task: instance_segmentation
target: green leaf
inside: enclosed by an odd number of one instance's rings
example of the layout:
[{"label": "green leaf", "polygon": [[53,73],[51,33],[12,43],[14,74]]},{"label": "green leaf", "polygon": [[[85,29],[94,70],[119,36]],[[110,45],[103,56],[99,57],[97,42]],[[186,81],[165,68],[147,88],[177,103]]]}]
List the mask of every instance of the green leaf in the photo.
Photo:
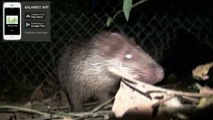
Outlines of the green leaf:
[{"label": "green leaf", "polygon": [[132,0],[124,0],[123,3],[123,9],[125,17],[127,21],[129,20],[129,16],[132,6]]},{"label": "green leaf", "polygon": [[108,28],[110,26],[113,20],[112,17],[108,17],[106,24]]}]

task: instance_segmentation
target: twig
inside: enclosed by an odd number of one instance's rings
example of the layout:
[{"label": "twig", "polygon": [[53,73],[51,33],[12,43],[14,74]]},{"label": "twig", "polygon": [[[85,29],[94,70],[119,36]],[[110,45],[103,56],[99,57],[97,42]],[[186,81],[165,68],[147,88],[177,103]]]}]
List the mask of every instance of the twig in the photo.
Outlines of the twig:
[{"label": "twig", "polygon": [[182,96],[183,99],[196,103],[200,102],[196,99],[191,97],[186,96]]},{"label": "twig", "polygon": [[[51,114],[34,110],[27,108],[12,106],[0,106],[0,109],[1,109],[5,110],[6,109],[11,109],[15,111],[13,112],[20,112],[18,111],[22,112],[31,113],[38,114],[42,117],[39,118],[49,119],[52,118],[50,119],[58,118],[62,118],[66,117],[73,118],[78,117],[74,120],[80,120],[78,119],[86,118],[90,116],[105,116],[111,112],[111,110],[107,111],[99,111],[100,109],[111,102],[114,98],[111,98],[111,99],[100,105],[89,112],[75,113],[68,113],[68,114],[61,112],[53,114],[51,118]],[[1,112],[3,110],[0,110]]]},{"label": "twig", "polygon": [[30,113],[35,113],[41,115],[45,117],[49,117],[50,115],[50,114],[42,112],[35,110],[27,108],[20,107],[12,106],[0,106],[0,109],[13,109],[17,111],[17,110],[20,111]]},{"label": "twig", "polygon": [[[10,109],[14,110],[15,113],[20,112],[24,112],[28,113],[39,114],[40,116],[38,120],[45,119],[49,119],[62,118],[66,117],[71,119],[72,116],[62,113],[56,114],[51,114],[43,112],[42,112],[35,110],[27,108],[12,106],[0,106],[0,112],[1,111],[2,111],[1,109]],[[11,113],[11,111],[7,110],[3,110],[6,111]]]}]

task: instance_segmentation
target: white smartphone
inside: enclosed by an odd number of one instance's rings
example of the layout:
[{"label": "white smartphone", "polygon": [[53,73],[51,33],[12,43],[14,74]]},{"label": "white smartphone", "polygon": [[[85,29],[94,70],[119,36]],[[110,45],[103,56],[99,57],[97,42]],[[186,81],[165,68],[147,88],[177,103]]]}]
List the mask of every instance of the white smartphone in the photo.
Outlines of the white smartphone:
[{"label": "white smartphone", "polygon": [[3,36],[4,40],[20,40],[21,38],[21,3],[17,2],[5,2],[3,5]]}]

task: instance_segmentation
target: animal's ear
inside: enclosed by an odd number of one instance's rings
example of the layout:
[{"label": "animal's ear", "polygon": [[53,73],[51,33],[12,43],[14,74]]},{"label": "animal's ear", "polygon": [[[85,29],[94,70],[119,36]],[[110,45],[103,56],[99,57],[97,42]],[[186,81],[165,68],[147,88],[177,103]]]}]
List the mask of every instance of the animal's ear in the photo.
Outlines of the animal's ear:
[{"label": "animal's ear", "polygon": [[131,44],[135,46],[137,45],[135,39],[132,37],[130,38],[125,35],[121,33],[122,34],[116,33],[111,33],[111,36],[118,39],[118,40],[125,39]]},{"label": "animal's ear", "polygon": [[122,39],[122,35],[118,33],[114,32],[110,34],[111,36],[111,37],[119,39]]}]

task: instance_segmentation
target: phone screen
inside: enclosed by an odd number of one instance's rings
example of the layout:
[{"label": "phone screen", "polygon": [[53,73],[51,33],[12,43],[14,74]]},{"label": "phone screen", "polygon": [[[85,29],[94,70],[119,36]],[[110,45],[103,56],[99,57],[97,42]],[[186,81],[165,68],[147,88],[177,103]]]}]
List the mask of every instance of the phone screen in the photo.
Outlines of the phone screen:
[{"label": "phone screen", "polygon": [[4,20],[5,18],[4,22],[5,21],[4,25],[5,23],[5,35],[19,35],[20,33],[20,22],[19,24],[20,20],[20,8],[3,8],[5,9],[5,13]]}]

